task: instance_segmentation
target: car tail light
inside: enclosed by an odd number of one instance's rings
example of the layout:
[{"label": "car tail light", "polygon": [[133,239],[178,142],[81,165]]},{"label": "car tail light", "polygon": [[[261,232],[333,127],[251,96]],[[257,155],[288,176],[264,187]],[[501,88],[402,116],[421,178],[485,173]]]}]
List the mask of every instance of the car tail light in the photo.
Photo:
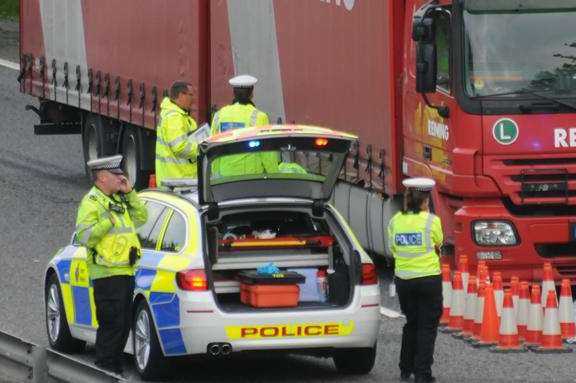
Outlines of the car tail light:
[{"label": "car tail light", "polygon": [[378,282],[378,277],[376,271],[375,265],[371,263],[363,263],[362,266],[362,285],[370,285],[377,284]]},{"label": "car tail light", "polygon": [[195,269],[191,270],[182,271],[178,272],[176,276],[177,283],[179,288],[183,290],[194,291],[204,291],[208,290],[208,282],[206,274],[204,270],[200,269]]}]

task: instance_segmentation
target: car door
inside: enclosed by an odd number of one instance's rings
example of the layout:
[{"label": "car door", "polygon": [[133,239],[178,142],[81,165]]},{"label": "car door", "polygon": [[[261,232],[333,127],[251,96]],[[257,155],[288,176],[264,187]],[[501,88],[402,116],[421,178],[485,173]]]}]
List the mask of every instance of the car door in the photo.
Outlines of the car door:
[{"label": "car door", "polygon": [[92,284],[90,280],[87,262],[88,253],[84,247],[80,247],[72,254],[69,272],[72,300],[74,306],[73,315],[73,320],[72,324],[79,326],[86,326],[95,328],[97,324],[96,321],[96,314]]}]

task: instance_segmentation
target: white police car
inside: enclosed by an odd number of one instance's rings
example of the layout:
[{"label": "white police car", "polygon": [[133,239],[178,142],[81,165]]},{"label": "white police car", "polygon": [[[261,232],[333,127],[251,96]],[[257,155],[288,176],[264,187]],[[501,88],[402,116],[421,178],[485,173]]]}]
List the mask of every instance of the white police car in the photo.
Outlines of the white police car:
[{"label": "white police car", "polygon": [[[216,357],[254,350],[276,350],[332,356],[337,370],[349,373],[367,373],[373,368],[380,322],[380,294],[374,265],[344,220],[328,201],[351,144],[356,140],[354,136],[322,128],[295,125],[291,126],[271,126],[230,131],[211,138],[201,145],[198,186],[186,180],[167,181],[167,190],[146,190],[140,193],[148,210],[149,220],[138,231],[144,251],[135,275],[134,316],[132,332],[127,351],[133,353],[136,368],[145,379],[160,376],[171,356],[206,354]],[[45,301],[48,339],[53,348],[65,351],[81,350],[86,342],[94,343],[97,325],[92,287],[86,263],[87,251],[73,242],[58,252],[48,265],[45,278]],[[245,295],[238,278],[241,273],[264,266],[279,268],[280,272],[293,271],[305,277],[295,301],[287,304],[283,295]],[[215,162],[247,156],[251,169],[216,171]],[[256,166],[259,155],[276,156],[280,162],[277,171],[264,171]],[[292,307],[273,307],[279,301]]]}]

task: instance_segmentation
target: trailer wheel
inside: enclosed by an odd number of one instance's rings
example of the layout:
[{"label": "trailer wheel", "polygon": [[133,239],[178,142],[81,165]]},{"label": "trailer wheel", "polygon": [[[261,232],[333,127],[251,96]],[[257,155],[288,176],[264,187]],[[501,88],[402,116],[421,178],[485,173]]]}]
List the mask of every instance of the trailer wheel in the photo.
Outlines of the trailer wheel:
[{"label": "trailer wheel", "polygon": [[[93,113],[87,113],[85,121],[82,128],[82,140],[84,157],[85,163],[93,159],[116,154],[116,149],[118,138],[118,127],[116,122],[112,119]],[[85,166],[86,174],[90,180],[93,176]]]},{"label": "trailer wheel", "polygon": [[102,156],[103,148],[103,137],[102,126],[100,117],[94,114],[88,114],[87,118],[82,130],[82,137],[85,171],[87,176],[91,181],[92,175],[86,164],[89,161]]},{"label": "trailer wheel", "polygon": [[124,131],[122,142],[122,153],[124,157],[124,170],[130,182],[135,188],[139,190],[147,187],[150,171],[145,169],[144,156],[144,144],[142,135],[138,128],[130,126],[127,126]]}]

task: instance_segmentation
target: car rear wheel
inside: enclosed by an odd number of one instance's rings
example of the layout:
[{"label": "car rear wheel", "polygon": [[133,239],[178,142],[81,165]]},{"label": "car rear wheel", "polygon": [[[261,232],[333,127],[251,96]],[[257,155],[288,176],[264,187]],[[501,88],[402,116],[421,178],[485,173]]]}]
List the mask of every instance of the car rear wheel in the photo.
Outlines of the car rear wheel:
[{"label": "car rear wheel", "polygon": [[337,350],[333,357],[334,364],[338,372],[346,374],[369,374],[373,367],[374,367],[376,355],[376,345],[372,346],[374,347],[368,348]]},{"label": "car rear wheel", "polygon": [[46,288],[45,295],[46,325],[47,333],[50,345],[57,350],[70,353],[79,352],[83,351],[85,346],[85,342],[80,340],[74,339],[71,335],[67,321],[62,298],[61,291],[57,276],[54,272],[50,277]]},{"label": "car rear wheel", "polygon": [[165,377],[166,373],[167,361],[162,352],[156,331],[154,323],[146,302],[143,300],[138,303],[135,315],[133,326],[133,355],[136,368],[138,372],[144,380],[153,380]]}]

